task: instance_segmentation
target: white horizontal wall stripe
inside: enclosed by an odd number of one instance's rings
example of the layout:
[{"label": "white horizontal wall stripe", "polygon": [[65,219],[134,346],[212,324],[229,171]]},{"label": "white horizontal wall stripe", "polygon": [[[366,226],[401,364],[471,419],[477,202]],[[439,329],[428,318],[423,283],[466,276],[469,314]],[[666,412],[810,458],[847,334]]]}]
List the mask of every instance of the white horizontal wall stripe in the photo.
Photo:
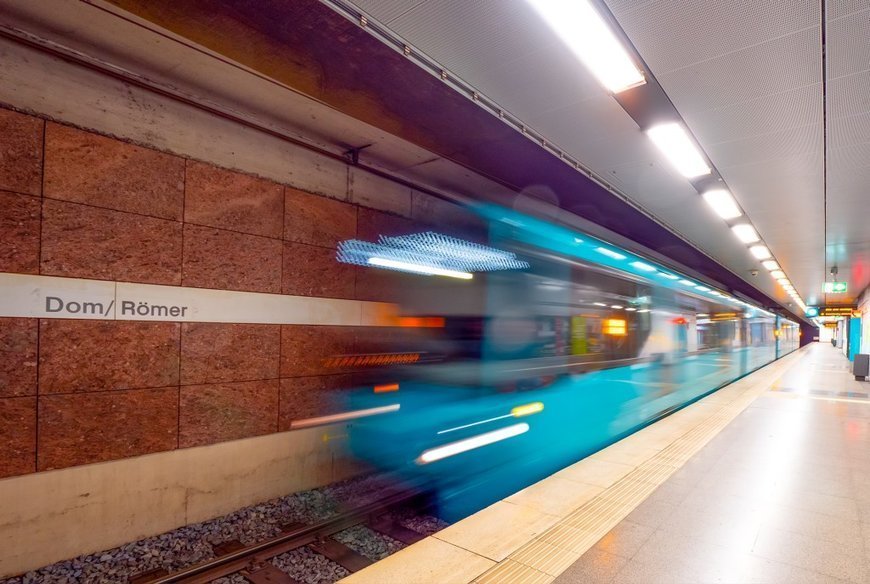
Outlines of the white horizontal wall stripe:
[{"label": "white horizontal wall stripe", "polygon": [[286,324],[353,326],[387,326],[395,324],[396,306],[388,303],[182,287],[7,273],[0,273],[0,316],[108,320]]}]

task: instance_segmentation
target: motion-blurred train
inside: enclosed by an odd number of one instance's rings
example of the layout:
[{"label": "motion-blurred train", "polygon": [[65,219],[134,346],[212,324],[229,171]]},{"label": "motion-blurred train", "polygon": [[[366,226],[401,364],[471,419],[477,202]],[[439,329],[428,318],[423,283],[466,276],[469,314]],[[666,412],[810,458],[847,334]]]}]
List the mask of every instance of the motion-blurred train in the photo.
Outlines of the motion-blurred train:
[{"label": "motion-blurred train", "polygon": [[353,420],[348,435],[353,452],[373,465],[416,481],[425,480],[437,494],[440,515],[449,521],[463,517],[578,460],[798,348],[798,325],[650,260],[573,229],[488,203],[473,208],[490,228],[486,246],[432,233],[404,238],[384,238],[378,243],[348,242],[340,251],[346,262],[419,273],[403,285],[402,318],[414,325],[381,352],[399,366],[377,369],[366,388],[352,393],[350,410],[371,414]]}]

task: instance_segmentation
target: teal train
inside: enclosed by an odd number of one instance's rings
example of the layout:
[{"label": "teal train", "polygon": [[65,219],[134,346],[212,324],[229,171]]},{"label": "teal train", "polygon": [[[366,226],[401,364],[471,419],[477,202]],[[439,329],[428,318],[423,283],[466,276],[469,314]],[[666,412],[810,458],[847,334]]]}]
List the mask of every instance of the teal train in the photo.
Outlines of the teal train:
[{"label": "teal train", "polygon": [[359,414],[348,429],[352,452],[377,468],[426,485],[436,493],[439,515],[449,521],[459,519],[551,474],[798,348],[799,325],[667,266],[571,228],[494,205],[480,205],[472,208],[489,228],[487,245],[433,233],[381,238],[380,242],[345,242],[340,253],[343,261],[415,274],[402,279],[401,322],[408,325],[380,347],[381,362],[400,364],[370,371],[364,388],[352,392],[350,410]]}]

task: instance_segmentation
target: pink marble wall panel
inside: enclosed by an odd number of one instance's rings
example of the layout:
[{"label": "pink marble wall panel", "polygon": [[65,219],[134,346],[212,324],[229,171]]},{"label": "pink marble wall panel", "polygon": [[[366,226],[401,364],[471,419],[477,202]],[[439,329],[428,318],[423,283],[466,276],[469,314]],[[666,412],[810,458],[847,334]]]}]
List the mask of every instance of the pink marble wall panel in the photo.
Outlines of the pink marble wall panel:
[{"label": "pink marble wall panel", "polygon": [[281,356],[280,373],[281,377],[295,377],[337,373],[342,371],[328,365],[325,360],[336,355],[352,354],[354,350],[354,327],[281,325]]},{"label": "pink marble wall panel", "polygon": [[277,432],[278,408],[278,379],[257,381],[185,386],[181,388],[180,407],[180,447],[197,446]]},{"label": "pink marble wall panel", "polygon": [[324,376],[287,378],[280,380],[280,404],[279,431],[289,430],[293,421],[339,413],[349,409],[346,390],[352,387],[351,375],[328,375]]},{"label": "pink marble wall panel", "polygon": [[44,121],[40,119],[13,111],[0,108],[0,189],[35,195],[41,195]]},{"label": "pink marble wall panel", "polygon": [[24,318],[0,318],[0,397],[27,396],[36,394],[37,374],[37,320]]},{"label": "pink marble wall panel", "polygon": [[47,470],[116,459],[174,449],[178,442],[178,388],[163,388],[108,392],[41,396],[39,412],[39,447],[38,470]]},{"label": "pink marble wall panel", "polygon": [[139,215],[46,199],[43,212],[41,274],[50,275],[173,285],[181,284],[181,223]]},{"label": "pink marble wall panel", "polygon": [[39,270],[40,224],[41,199],[31,196],[0,191],[0,272],[7,272],[37,274]]},{"label": "pink marble wall panel", "polygon": [[37,399],[33,397],[21,397],[17,398],[0,398],[0,478],[34,472],[36,468],[36,455]]},{"label": "pink marble wall panel", "polygon": [[337,262],[335,249],[288,242],[284,246],[282,293],[294,295],[339,298],[353,298],[356,268],[351,265]]},{"label": "pink marble wall panel", "polygon": [[280,350],[280,325],[193,323],[183,323],[182,328],[181,359],[181,383],[185,385],[220,382],[271,379],[278,377]]},{"label": "pink marble wall panel", "polygon": [[281,293],[282,244],[281,240],[187,224],[184,230],[184,255],[183,282],[185,286],[270,293]]},{"label": "pink marble wall panel", "polygon": [[367,241],[377,241],[379,236],[385,236],[404,235],[422,230],[415,228],[414,222],[409,219],[387,213],[366,208],[360,207],[358,213],[358,223],[357,230],[358,238]]},{"label": "pink marble wall panel", "polygon": [[284,203],[283,186],[266,180],[189,160],[187,165],[184,221],[192,223],[281,239],[283,230]]},{"label": "pink marble wall panel", "polygon": [[75,202],[173,220],[181,220],[184,201],[184,159],[103,136],[50,122],[46,128],[45,157],[45,196]]},{"label": "pink marble wall panel", "polygon": [[39,394],[82,392],[173,386],[179,384],[179,348],[180,324],[165,322],[141,322],[44,319],[40,323]]},{"label": "pink marble wall panel", "polygon": [[287,187],[286,191],[284,229],[284,238],[288,241],[328,247],[335,247],[339,241],[355,238],[357,229],[357,207],[350,204],[311,194]]}]

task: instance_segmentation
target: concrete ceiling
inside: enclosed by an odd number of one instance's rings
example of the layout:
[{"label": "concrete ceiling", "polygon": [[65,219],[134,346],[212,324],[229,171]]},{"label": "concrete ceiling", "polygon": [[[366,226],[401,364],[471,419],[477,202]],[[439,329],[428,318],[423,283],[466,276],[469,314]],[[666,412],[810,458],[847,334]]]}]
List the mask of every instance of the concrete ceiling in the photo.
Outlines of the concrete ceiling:
[{"label": "concrete ceiling", "polygon": [[[784,0],[727,2],[687,0],[605,0],[611,12],[676,107],[807,304],[851,303],[870,282],[870,229],[866,228],[870,171],[870,4],[844,1]],[[579,160],[651,214],[761,290],[784,304],[790,300],[765,272],[753,278],[749,270],[761,268],[723,222],[706,207],[688,182],[672,170],[627,114],[550,31],[529,6],[521,0],[355,0],[359,8]],[[825,297],[820,293],[829,267],[835,264],[850,293]],[[828,51],[823,64],[822,34]]]}]

